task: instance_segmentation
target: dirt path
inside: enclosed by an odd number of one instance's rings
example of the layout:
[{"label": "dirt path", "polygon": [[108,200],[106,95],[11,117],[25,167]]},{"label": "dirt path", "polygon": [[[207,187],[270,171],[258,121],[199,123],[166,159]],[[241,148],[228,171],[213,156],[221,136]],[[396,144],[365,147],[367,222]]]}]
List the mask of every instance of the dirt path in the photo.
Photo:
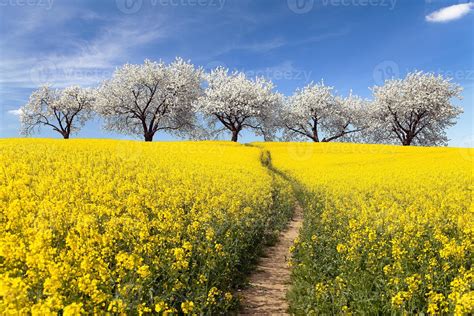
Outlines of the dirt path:
[{"label": "dirt path", "polygon": [[286,293],[289,285],[291,272],[288,266],[289,253],[289,249],[292,245],[294,240],[298,235],[302,222],[302,210],[300,205],[296,205],[293,219],[288,225],[287,229],[280,234],[279,239],[274,246],[267,248],[254,273],[250,276],[249,287],[245,289],[241,292],[242,298],[242,308],[239,315],[288,315],[288,304],[286,300]]}]

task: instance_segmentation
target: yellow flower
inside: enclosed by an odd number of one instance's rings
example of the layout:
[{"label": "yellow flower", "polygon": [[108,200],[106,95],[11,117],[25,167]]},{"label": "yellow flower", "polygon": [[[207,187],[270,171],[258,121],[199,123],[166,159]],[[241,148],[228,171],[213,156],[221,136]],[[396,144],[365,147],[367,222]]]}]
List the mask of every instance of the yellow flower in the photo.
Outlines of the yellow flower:
[{"label": "yellow flower", "polygon": [[[185,297],[208,290],[208,283],[227,289],[239,273],[237,265],[229,264],[224,259],[241,261],[244,265],[248,255],[243,248],[255,252],[264,241],[264,232],[275,231],[275,218],[281,223],[286,221],[293,206],[291,185],[282,178],[271,173],[261,164],[259,148],[224,142],[172,142],[147,144],[133,141],[73,140],[66,142],[56,140],[26,139],[0,140],[0,314],[39,315],[64,313],[75,314],[81,308],[84,314],[125,313],[148,314],[147,302],[153,302],[154,313],[176,313],[175,302],[167,293]],[[209,300],[213,307],[207,305],[206,296],[187,305],[189,310],[195,305],[193,311],[225,313],[231,304],[219,298],[220,293],[211,292]],[[164,289],[167,294],[159,294],[158,288]]]},{"label": "yellow flower", "polygon": [[198,284],[203,284],[207,282],[207,277],[205,275],[201,274],[199,275]]},{"label": "yellow flower", "polygon": [[231,301],[233,299],[233,295],[229,292],[226,292],[224,296],[224,297],[226,301]]},{"label": "yellow flower", "polygon": [[107,309],[107,311],[114,313],[124,313],[126,305],[125,304],[121,299],[116,299],[111,301]]},{"label": "yellow flower", "polygon": [[188,314],[192,312],[194,307],[194,303],[191,301],[187,301],[182,303],[181,304],[181,308],[184,314]]},{"label": "yellow flower", "polygon": [[83,313],[84,313],[84,311],[82,307],[84,305],[81,303],[71,303],[64,308],[63,313],[64,316],[70,316],[79,315]]},{"label": "yellow flower", "polygon": [[155,311],[158,313],[162,312],[168,308],[167,304],[164,302],[162,301],[156,304],[155,305]]},{"label": "yellow flower", "polygon": [[147,314],[152,312],[152,309],[143,304],[139,304],[138,307],[138,314],[140,315]]},{"label": "yellow flower", "polygon": [[343,307],[342,305],[341,311],[342,311],[344,315],[352,315],[352,314],[348,306],[344,305]]},{"label": "yellow flower", "polygon": [[[290,143],[262,143],[258,145],[271,153],[273,168],[287,175],[299,185],[304,193],[302,202],[305,224],[300,234],[299,251],[290,253],[295,263],[292,281],[295,286],[290,290],[291,308],[297,314],[332,314],[335,306],[348,306],[352,310],[370,310],[381,313],[435,313],[440,314],[469,313],[469,290],[465,286],[473,282],[460,267],[470,267],[469,249],[473,248],[474,224],[474,214],[472,190],[474,179],[472,160],[458,154],[460,149],[369,145],[344,143],[317,144],[302,143],[305,152],[311,152],[312,156],[297,160],[288,148],[295,146]],[[355,284],[351,291],[342,291],[336,279],[341,274],[345,284]],[[427,295],[434,290],[447,295],[443,300]],[[308,278],[322,280],[313,290]],[[474,149],[466,149],[467,156],[474,157]],[[370,291],[365,291],[364,285],[375,285]],[[334,249],[341,255],[333,257]]]},{"label": "yellow flower", "polygon": [[212,305],[216,304],[216,296],[218,296],[220,292],[216,287],[212,287],[209,291],[207,299],[207,304]]},{"label": "yellow flower", "polygon": [[137,271],[137,272],[140,276],[142,278],[147,278],[151,273],[148,265],[144,265],[140,267]]},{"label": "yellow flower", "polygon": [[405,292],[398,292],[396,295],[391,298],[391,302],[394,307],[399,308],[404,304],[405,298],[407,293]]},{"label": "yellow flower", "polygon": [[214,247],[217,252],[222,252],[223,248],[222,244],[216,243]]},{"label": "yellow flower", "polygon": [[343,253],[345,252],[347,248],[346,246],[342,244],[338,244],[336,248],[337,252],[339,253]]},{"label": "yellow flower", "polygon": [[188,251],[191,251],[193,248],[192,244],[190,242],[186,241],[187,242],[184,242],[182,247],[184,247],[182,248]]}]

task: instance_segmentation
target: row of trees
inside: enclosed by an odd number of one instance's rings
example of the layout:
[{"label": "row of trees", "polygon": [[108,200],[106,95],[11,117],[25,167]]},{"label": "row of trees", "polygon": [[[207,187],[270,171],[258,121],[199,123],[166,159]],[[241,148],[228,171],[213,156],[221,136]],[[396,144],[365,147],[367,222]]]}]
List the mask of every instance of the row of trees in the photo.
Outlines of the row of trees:
[{"label": "row of trees", "polygon": [[147,141],[152,141],[157,132],[162,131],[196,139],[211,139],[224,132],[231,133],[231,141],[236,141],[243,130],[249,129],[269,140],[295,140],[308,139],[315,142],[346,141],[381,143],[400,143],[404,145],[443,145],[447,143],[446,129],[455,123],[462,110],[451,103],[451,98],[460,97],[461,87],[442,77],[431,73],[417,72],[409,73],[406,78],[387,80],[384,85],[372,87],[373,101],[366,100],[352,94],[346,97],[337,95],[333,88],[322,83],[313,83],[295,92],[293,96],[286,97],[276,91],[272,82],[263,78],[249,78],[241,72],[218,68],[208,73],[177,57],[174,62],[168,64],[146,60],[141,66],[128,64],[116,70],[112,77],[93,89],[74,86],[63,89],[53,89],[47,85],[33,92],[27,104],[20,109],[22,133],[28,135],[38,130],[42,126],[48,126],[67,139],[97,113],[104,119],[106,129],[124,134],[141,136]]}]

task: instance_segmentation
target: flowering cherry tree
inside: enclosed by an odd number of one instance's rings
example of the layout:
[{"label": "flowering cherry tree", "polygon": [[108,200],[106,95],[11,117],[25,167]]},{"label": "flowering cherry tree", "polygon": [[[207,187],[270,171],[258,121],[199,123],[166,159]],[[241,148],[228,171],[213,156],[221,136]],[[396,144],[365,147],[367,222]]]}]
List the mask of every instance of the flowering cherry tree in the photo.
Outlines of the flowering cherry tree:
[{"label": "flowering cherry tree", "polygon": [[92,109],[95,98],[95,93],[90,89],[73,86],[62,89],[53,89],[48,86],[43,86],[32,93],[27,104],[20,108],[20,113],[21,133],[24,135],[30,135],[42,126],[47,126],[51,128],[62,135],[64,139],[68,139],[72,133],[78,131],[92,115]]},{"label": "flowering cherry tree", "polygon": [[348,97],[344,98],[337,96],[333,93],[334,88],[326,85],[322,82],[317,84],[312,83],[302,89],[297,90],[293,96],[289,97],[282,108],[282,112],[280,115],[280,124],[284,131],[283,134],[285,139],[304,139],[308,138],[315,142],[328,142],[343,138],[347,139],[356,133],[361,131],[367,127],[367,123],[365,119],[366,101],[352,94]]},{"label": "flowering cherry tree", "polygon": [[174,62],[168,65],[162,62],[154,62],[146,60],[143,65],[136,65],[126,64],[115,72],[112,78],[101,85],[98,90],[98,99],[96,105],[96,111],[104,117],[106,122],[105,129],[131,135],[142,135],[146,141],[152,141],[155,134],[159,131],[166,131],[181,134],[191,131],[194,127],[195,115],[192,105],[201,93],[202,71],[178,57]]},{"label": "flowering cherry tree", "polygon": [[281,101],[281,96],[277,93],[273,92],[274,87],[272,82],[258,77],[254,79],[249,79],[244,73],[235,71],[230,74],[228,69],[218,68],[206,75],[208,86],[203,95],[196,103],[196,110],[204,114],[208,119],[211,127],[215,127],[216,123],[223,126],[216,132],[229,131],[232,136],[231,140],[237,143],[240,132],[244,129],[248,128],[254,130],[256,134],[261,135],[267,138],[270,137],[272,124],[270,123],[273,118],[271,114]]},{"label": "flowering cherry tree", "polygon": [[372,125],[371,132],[377,142],[399,142],[406,147],[413,144],[432,146],[447,144],[446,129],[456,123],[456,118],[462,113],[462,109],[451,104],[451,99],[455,97],[459,98],[462,88],[441,76],[417,71],[407,75],[405,79],[393,79],[386,81],[383,86],[376,86],[372,88],[374,96]]}]

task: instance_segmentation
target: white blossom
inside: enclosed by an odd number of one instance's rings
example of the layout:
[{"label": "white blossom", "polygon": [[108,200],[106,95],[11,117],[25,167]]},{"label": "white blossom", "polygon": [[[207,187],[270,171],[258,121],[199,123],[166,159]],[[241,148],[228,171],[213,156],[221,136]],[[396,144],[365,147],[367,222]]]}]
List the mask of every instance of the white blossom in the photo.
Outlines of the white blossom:
[{"label": "white blossom", "polygon": [[440,145],[446,145],[448,141],[445,130],[456,123],[456,118],[464,111],[460,108],[451,104],[451,99],[455,97],[459,98],[462,88],[440,75],[418,71],[409,73],[405,79],[394,79],[386,81],[383,86],[376,86],[372,88],[374,96],[371,133],[373,141],[393,143],[398,142],[404,145],[425,145],[429,146]]},{"label": "white blossom", "polygon": [[30,135],[42,126],[47,126],[59,133],[66,139],[70,138],[71,133],[79,131],[86,121],[92,117],[92,109],[95,98],[95,93],[90,89],[73,86],[62,89],[52,89],[50,86],[46,85],[33,92],[29,99],[29,102],[20,109],[21,132],[25,135]]},{"label": "white blossom", "polygon": [[340,139],[349,140],[352,136],[366,128],[367,124],[365,112],[367,102],[359,97],[353,95],[343,98],[335,95],[333,87],[327,86],[323,82],[316,84],[312,83],[302,89],[298,89],[295,94],[287,99],[282,109],[280,124],[284,130],[283,134],[285,139],[304,139],[308,138],[315,142],[328,142]]},{"label": "white blossom", "polygon": [[278,106],[281,101],[281,95],[277,93],[273,92],[274,87],[272,82],[260,77],[253,79],[249,79],[244,73],[235,71],[230,74],[228,69],[218,68],[205,76],[208,84],[203,96],[195,103],[195,108],[207,118],[211,127],[215,127],[218,124],[223,126],[217,132],[228,130],[232,135],[232,141],[237,141],[240,133],[243,129],[253,129],[256,134],[263,135],[268,139],[271,135],[274,124],[271,123],[274,117],[272,113]]},{"label": "white blossom", "polygon": [[143,65],[126,64],[115,72],[112,79],[105,81],[98,89],[98,99],[95,110],[104,117],[106,122],[105,129],[131,135],[142,135],[146,141],[152,141],[155,134],[159,131],[165,131],[177,134],[183,134],[191,131],[194,126],[195,114],[191,105],[201,94],[202,71],[183,59],[178,58],[169,65],[162,62],[154,62],[146,60]]}]

